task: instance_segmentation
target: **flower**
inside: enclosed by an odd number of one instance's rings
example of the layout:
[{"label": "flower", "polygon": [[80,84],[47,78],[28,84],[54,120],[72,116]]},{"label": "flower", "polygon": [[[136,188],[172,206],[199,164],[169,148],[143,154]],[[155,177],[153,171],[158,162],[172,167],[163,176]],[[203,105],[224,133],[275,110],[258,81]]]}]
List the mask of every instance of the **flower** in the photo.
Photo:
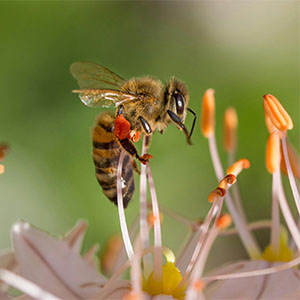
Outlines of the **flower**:
[{"label": "flower", "polygon": [[[279,298],[295,298],[300,296],[300,272],[295,268],[300,262],[300,232],[291,213],[282,185],[280,168],[283,164],[289,179],[299,218],[300,212],[299,194],[295,178],[298,169],[293,165],[298,161],[297,156],[287,141],[287,130],[292,129],[292,120],[278,100],[272,95],[264,95],[264,106],[267,127],[270,133],[266,153],[266,165],[268,172],[272,174],[272,220],[268,222],[258,221],[248,225],[236,184],[237,178],[242,171],[250,167],[250,162],[245,158],[236,160],[236,147],[237,115],[233,107],[226,111],[224,119],[225,147],[230,165],[225,174],[221,163],[216,145],[215,132],[215,104],[214,91],[210,89],[204,94],[201,129],[208,140],[212,160],[218,181],[218,186],[208,196],[211,207],[202,222],[191,221],[167,209],[159,206],[153,179],[149,164],[141,165],[140,188],[140,210],[139,217],[128,230],[123,204],[121,171],[125,152],[121,152],[117,172],[117,198],[122,238],[118,235],[111,238],[102,252],[101,263],[104,272],[108,277],[99,273],[95,257],[98,247],[94,246],[81,257],[80,253],[81,245],[88,224],[84,221],[79,221],[72,230],[60,240],[24,222],[17,222],[12,229],[13,251],[4,252],[0,258],[0,296],[5,299],[9,297],[9,286],[13,286],[33,298],[49,300],[68,299],[121,299],[125,300],[148,299],[201,299],[206,297],[210,299]],[[205,265],[212,246],[218,235],[238,234],[250,259],[222,266],[204,275]],[[161,230],[163,218],[160,211],[172,217],[190,228],[191,235],[177,259],[171,249],[163,246]],[[270,244],[262,251],[252,231],[266,226],[271,228]],[[280,223],[279,208],[287,225],[288,231]],[[130,267],[130,280],[119,279]],[[147,203],[147,179],[149,183],[151,203]],[[149,230],[154,232],[154,244],[150,245]],[[142,156],[147,154],[146,137],[143,144]],[[229,214],[222,214],[223,203],[227,206]],[[232,221],[235,227],[230,229]],[[166,263],[162,264],[164,255]]]}]

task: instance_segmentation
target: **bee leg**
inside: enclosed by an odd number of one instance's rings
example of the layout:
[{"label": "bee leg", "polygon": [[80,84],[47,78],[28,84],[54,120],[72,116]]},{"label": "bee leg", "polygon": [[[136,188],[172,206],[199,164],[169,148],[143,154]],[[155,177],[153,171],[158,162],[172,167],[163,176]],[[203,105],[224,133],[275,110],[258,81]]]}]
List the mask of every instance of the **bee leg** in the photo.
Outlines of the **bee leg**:
[{"label": "bee leg", "polygon": [[192,143],[190,139],[190,134],[189,134],[187,129],[185,125],[183,124],[181,120],[175,113],[170,110],[167,110],[167,112],[172,121],[182,130],[183,130],[184,133],[187,139],[187,143],[190,145],[192,145]]},{"label": "bee leg", "polygon": [[152,158],[152,155],[148,154],[144,154],[143,156],[139,156],[135,147],[133,143],[127,138],[123,139],[119,139],[119,141],[122,146],[129,154],[138,159],[141,163],[145,164],[149,161],[148,160]]},{"label": "bee leg", "polygon": [[140,175],[141,172],[140,171],[135,160],[132,160],[132,167],[135,172]]},{"label": "bee leg", "polygon": [[139,116],[138,118],[146,134],[146,135],[150,135],[152,132],[151,126],[149,124],[142,116]]}]

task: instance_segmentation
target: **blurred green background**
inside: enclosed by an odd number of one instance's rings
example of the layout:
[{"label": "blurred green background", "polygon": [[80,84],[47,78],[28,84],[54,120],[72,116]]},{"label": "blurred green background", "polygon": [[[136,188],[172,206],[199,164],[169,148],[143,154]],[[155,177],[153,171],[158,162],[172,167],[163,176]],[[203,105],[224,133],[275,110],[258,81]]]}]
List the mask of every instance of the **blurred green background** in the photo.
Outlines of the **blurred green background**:
[{"label": "blurred green background", "polygon": [[[191,96],[190,107],[199,114],[202,95],[207,88],[215,88],[216,94],[217,140],[224,166],[226,166],[226,155],[222,147],[222,121],[224,109],[234,105],[239,115],[238,158],[246,157],[252,162],[251,168],[240,175],[239,182],[244,204],[250,221],[270,217],[271,177],[264,168],[265,145],[267,137],[262,106],[262,96],[267,93],[276,94],[293,118],[295,127],[289,134],[290,139],[299,150],[299,1],[200,2],[68,2],[0,2],[0,140],[9,144],[11,149],[4,161],[6,172],[0,178],[1,206],[0,248],[10,247],[9,230],[17,219],[24,219],[37,226],[54,234],[64,233],[80,218],[86,218],[90,225],[86,240],[86,247],[96,242],[103,243],[111,233],[120,231],[116,207],[105,198],[95,178],[91,152],[90,129],[99,110],[85,107],[71,90],[78,87],[69,72],[69,65],[75,61],[93,61],[108,67],[125,78],[142,75],[154,75],[165,81],[173,74],[186,82]],[[151,165],[160,203],[191,219],[203,218],[210,207],[206,197],[217,185],[209,155],[207,142],[200,133],[198,119],[192,147],[187,145],[183,134],[171,125],[163,135],[154,134],[150,153],[154,156]],[[163,236],[164,244],[176,249],[185,232],[185,228],[174,230],[176,224],[165,217]],[[138,183],[136,192],[126,212],[130,223],[138,213]],[[230,258],[235,255],[244,256],[244,251],[240,245],[231,250],[231,242],[222,245],[222,251]],[[187,116],[187,127],[191,127],[191,116]],[[266,242],[266,236],[260,239]]]}]

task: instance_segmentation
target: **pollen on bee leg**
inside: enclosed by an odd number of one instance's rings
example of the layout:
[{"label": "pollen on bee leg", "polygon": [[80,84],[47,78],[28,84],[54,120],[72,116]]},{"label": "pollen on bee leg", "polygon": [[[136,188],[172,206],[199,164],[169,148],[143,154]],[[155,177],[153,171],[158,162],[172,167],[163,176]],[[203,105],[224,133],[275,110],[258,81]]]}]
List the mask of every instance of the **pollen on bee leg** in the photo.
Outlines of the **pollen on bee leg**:
[{"label": "pollen on bee leg", "polygon": [[136,130],[131,130],[128,136],[131,141],[135,143],[136,142],[140,139],[140,135],[139,132],[135,131]]},{"label": "pollen on bee leg", "polygon": [[220,198],[225,196],[226,192],[227,191],[223,188],[217,187],[219,188],[217,188],[210,193],[208,197],[208,201],[211,203]]},{"label": "pollen on bee leg", "polygon": [[275,131],[270,134],[270,135],[267,142],[266,153],[266,167],[269,173],[273,174],[275,172],[280,168],[281,153],[280,152],[280,138],[281,134],[279,132]]},{"label": "pollen on bee leg", "polygon": [[225,229],[229,227],[232,223],[232,219],[230,215],[229,214],[225,214],[223,215],[222,215],[217,219],[216,224],[218,229]]},{"label": "pollen on bee leg", "polygon": [[236,176],[244,169],[246,169],[250,167],[250,162],[246,159],[240,159],[240,160],[236,162],[227,169],[226,173],[228,174],[232,174]]},{"label": "pollen on bee leg", "polygon": [[129,136],[131,126],[129,122],[129,121],[126,120],[122,114],[121,114],[117,116],[114,122],[114,132],[115,136],[117,136],[120,140],[124,139]]},{"label": "pollen on bee leg", "polygon": [[289,130],[293,128],[293,122],[291,118],[279,101],[276,97],[270,94],[268,94],[263,96],[264,102],[263,102],[266,115],[268,115],[273,124],[278,130],[282,131]]},{"label": "pollen on bee leg", "polygon": [[202,107],[201,130],[204,136],[207,138],[214,134],[215,124],[215,105],[214,90],[212,89],[207,89],[203,97],[202,103]]}]

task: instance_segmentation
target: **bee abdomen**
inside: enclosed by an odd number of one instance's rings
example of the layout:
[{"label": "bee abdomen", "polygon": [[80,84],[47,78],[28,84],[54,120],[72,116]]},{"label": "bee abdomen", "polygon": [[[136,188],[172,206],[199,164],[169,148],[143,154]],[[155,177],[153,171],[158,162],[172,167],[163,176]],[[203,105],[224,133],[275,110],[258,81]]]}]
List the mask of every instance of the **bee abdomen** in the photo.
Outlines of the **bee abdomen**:
[{"label": "bee abdomen", "polygon": [[[96,125],[93,129],[92,133],[93,139],[93,157],[95,166],[96,176],[97,179],[102,188],[103,192],[111,201],[117,205],[117,168],[120,155],[122,148],[113,132],[114,122],[114,116],[107,112],[99,115],[96,121]],[[134,179],[132,167],[132,158],[126,151],[123,164],[121,181],[122,185],[123,203],[125,208],[126,208],[134,192]]]}]

